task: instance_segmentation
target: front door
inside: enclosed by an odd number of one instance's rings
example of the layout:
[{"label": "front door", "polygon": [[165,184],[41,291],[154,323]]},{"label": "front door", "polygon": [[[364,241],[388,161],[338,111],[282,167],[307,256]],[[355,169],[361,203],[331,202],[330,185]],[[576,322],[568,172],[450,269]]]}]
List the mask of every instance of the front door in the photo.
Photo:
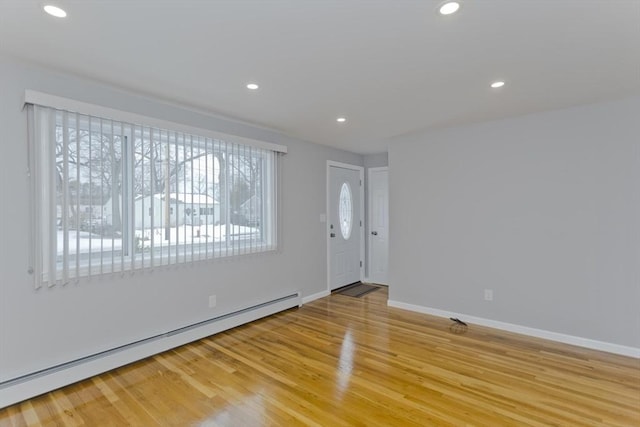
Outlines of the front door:
[{"label": "front door", "polygon": [[359,281],[361,277],[362,260],[361,255],[362,230],[361,193],[361,182],[362,168],[348,165],[329,165],[328,171],[329,175],[328,202],[328,220],[329,248],[328,252],[329,262],[329,281],[331,290]]}]

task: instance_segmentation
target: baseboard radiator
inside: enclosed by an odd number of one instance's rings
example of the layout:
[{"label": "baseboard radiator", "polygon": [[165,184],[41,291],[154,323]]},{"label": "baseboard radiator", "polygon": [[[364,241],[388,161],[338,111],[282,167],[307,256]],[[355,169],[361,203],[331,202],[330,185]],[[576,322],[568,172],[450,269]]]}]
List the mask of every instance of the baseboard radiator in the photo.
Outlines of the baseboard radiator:
[{"label": "baseboard radiator", "polygon": [[116,348],[75,360],[4,382],[0,384],[0,409],[22,401],[79,381],[180,346],[250,322],[302,304],[301,293],[296,292],[191,325],[177,329]]}]

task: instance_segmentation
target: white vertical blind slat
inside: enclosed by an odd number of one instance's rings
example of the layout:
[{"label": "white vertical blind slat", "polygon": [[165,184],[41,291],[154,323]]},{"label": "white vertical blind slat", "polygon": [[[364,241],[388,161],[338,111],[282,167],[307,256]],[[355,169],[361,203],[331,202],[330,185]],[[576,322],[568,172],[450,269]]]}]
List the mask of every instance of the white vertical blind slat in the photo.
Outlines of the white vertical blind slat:
[{"label": "white vertical blind slat", "polygon": [[42,281],[39,268],[38,255],[42,251],[34,251],[35,248],[40,247],[38,238],[39,232],[36,200],[39,200],[39,192],[36,184],[39,177],[36,164],[37,152],[36,145],[37,141],[35,132],[37,127],[35,109],[33,105],[27,105],[28,125],[28,176],[30,180],[30,190],[32,194],[30,201],[29,217],[30,221],[29,234],[29,240],[32,250],[29,251],[29,267],[28,272],[34,276],[34,289],[40,289]]},{"label": "white vertical blind slat", "polygon": [[76,282],[78,282],[81,274],[80,259],[80,229],[81,223],[80,214],[80,194],[81,190],[80,185],[80,167],[81,169],[80,153],[81,143],[79,129],[79,114],[75,112],[74,116],[75,132],[76,154],[76,204],[75,227],[76,242],[75,263],[75,274]]},{"label": "white vertical blind slat", "polygon": [[[191,262],[193,262],[195,258],[194,257],[194,238],[193,215],[193,197],[191,198],[191,202],[190,206],[191,210],[191,224],[190,228],[191,248],[190,254],[191,256]],[[193,165],[190,169],[190,182],[191,184],[189,190],[192,196],[193,196]],[[193,134],[190,138],[190,158],[193,159]],[[187,193],[185,193],[186,198]],[[185,204],[186,206],[186,199]]]},{"label": "white vertical blind slat", "polygon": [[[187,141],[187,137],[188,136],[184,135],[183,142],[183,158],[182,162],[183,178],[183,194],[186,194],[187,190],[187,177],[186,168],[187,148],[188,146]],[[187,230],[186,219],[181,226],[182,230],[184,230],[185,240],[183,254],[184,254],[183,261],[185,264],[187,260],[187,252],[188,248],[187,241]]]},{"label": "white vertical blind slat", "polygon": [[[89,205],[91,205],[93,198],[92,190],[93,186],[93,173],[91,165],[92,155],[93,138],[92,125],[92,117],[88,115],[88,157],[89,161],[85,162],[87,163],[89,182]],[[92,264],[93,254],[92,247],[93,239],[91,234],[89,234],[88,245],[89,245],[88,268],[88,272],[87,276],[91,278],[92,272]]]},{"label": "white vertical blind slat", "polygon": [[[251,218],[251,214],[250,209],[247,216],[246,204],[251,205],[251,199],[249,198],[245,202],[241,204],[242,210],[241,214],[245,216],[245,228],[241,230],[239,234],[239,238],[246,242],[247,234],[249,229]],[[242,178],[247,172],[245,163],[246,159],[246,155],[247,147],[245,146],[237,147],[241,153],[239,156],[239,165],[238,175]],[[244,254],[248,253],[248,248],[246,244],[238,245],[238,250],[239,254]],[[251,182],[248,183],[249,190],[251,189]],[[242,203],[239,200],[238,203]],[[251,192],[249,191],[249,196]]]},{"label": "white vertical blind slat", "polygon": [[[117,171],[116,166],[115,146],[116,142],[114,128],[114,122],[110,120],[110,134],[109,138],[110,142],[109,147],[109,151],[111,166],[111,176],[113,180],[110,184],[111,192],[110,196],[112,209],[113,210],[113,206],[116,201],[117,195],[114,189],[117,187],[116,176]],[[111,252],[110,273],[115,272],[115,240],[113,226],[113,212],[111,214],[111,223],[110,230],[111,242],[110,248]],[[105,217],[108,213],[104,211],[104,203],[101,207],[103,222],[103,227],[105,226],[104,221]]]},{"label": "white vertical blind slat", "polygon": [[145,269],[145,228],[147,213],[144,194],[145,182],[144,174],[145,168],[145,159],[144,152],[145,148],[144,129],[142,126],[140,129],[140,162],[141,176],[140,181],[141,191],[140,195],[135,195],[140,198],[141,204],[140,219],[141,217],[140,238],[140,268]]},{"label": "white vertical blind slat", "polygon": [[63,160],[61,186],[62,197],[61,206],[61,222],[63,242],[62,273],[62,281],[63,285],[67,285],[69,278],[69,226],[68,222],[69,212],[69,137],[68,112],[62,112],[62,136],[63,140],[62,151]]},{"label": "white vertical blind slat", "polygon": [[[175,163],[174,169],[176,178],[175,183],[175,190],[177,194],[179,191],[178,169],[179,161],[179,156],[178,158],[179,150],[178,151],[180,135],[178,132],[175,132],[175,143],[174,147]],[[179,211],[178,202],[176,197],[175,205],[174,207],[176,214],[176,223],[175,246],[175,262],[178,263],[179,261],[179,250],[180,234],[178,217]]]},{"label": "white vertical blind slat", "polygon": [[[157,179],[156,183],[160,186],[156,191],[157,194],[165,195],[161,199],[161,204],[158,205],[159,211],[158,213],[160,218],[158,222],[158,234],[159,244],[158,242],[159,253],[156,257],[159,261],[158,265],[163,265],[163,258],[165,250],[166,240],[166,231],[167,217],[166,206],[171,204],[170,195],[166,191],[164,179],[160,183]],[[158,147],[156,151],[159,158],[158,160],[156,174],[157,177],[164,177],[166,159],[164,158],[163,139],[164,131],[159,129],[157,140]]]},{"label": "white vertical blind slat", "polygon": [[[150,206],[150,251],[149,260],[150,266],[153,270],[154,265],[155,251],[155,229],[156,223],[155,219],[156,209],[156,199],[155,178],[157,173],[156,168],[155,161],[153,157],[155,153],[154,128],[149,128],[149,150],[150,148],[149,165],[150,170],[149,179],[149,186],[151,199]],[[161,195],[159,200],[162,200]]]},{"label": "white vertical blind slat", "polygon": [[252,153],[252,148],[244,146],[245,156],[245,162],[249,164],[249,168],[245,170],[245,174],[248,174],[249,178],[249,197],[248,201],[249,203],[249,207],[250,223],[249,224],[252,228],[249,233],[248,245],[245,245],[245,253],[253,253],[254,239],[254,223],[255,219],[253,217],[254,212],[255,198],[253,193],[254,185],[253,176]]},{"label": "white vertical blind slat", "polygon": [[[209,259],[209,215],[210,211],[209,194],[209,153],[211,152],[209,149],[209,138],[205,138],[205,196],[206,194],[205,203],[205,259]],[[213,206],[210,207],[213,209]]]},{"label": "white vertical blind slat", "polygon": [[[177,227],[179,213],[174,208],[171,204],[171,197],[169,200],[168,207],[165,212],[166,219],[164,223],[170,225],[164,232],[165,243],[167,247],[167,252],[165,258],[165,263],[170,265],[172,246],[172,235],[171,230],[173,227],[171,210],[174,211],[175,224]],[[171,135],[170,131],[166,131],[166,147],[164,147],[165,159],[164,181],[165,185],[165,191],[168,197],[171,193],[170,178],[170,166],[171,164],[170,159]]]},{"label": "white vertical blind slat", "polygon": [[225,170],[225,186],[224,190],[225,194],[225,211],[226,218],[225,225],[225,237],[224,241],[225,253],[225,257],[229,256],[229,248],[230,244],[229,242],[231,234],[231,213],[230,192],[229,190],[232,184],[231,171],[231,162],[229,154],[228,145],[227,141],[224,141]]},{"label": "white vertical blind slat", "polygon": [[[235,164],[236,160],[236,152],[234,145],[229,144],[229,148],[230,168],[229,167],[230,175],[230,183],[228,187],[230,202],[230,210],[232,214],[234,210],[233,199],[233,193],[234,183],[236,176],[236,168]],[[231,226],[229,239],[228,239],[230,251],[230,256],[235,256],[235,240],[237,224],[236,226],[235,222],[237,221],[230,221]]]},{"label": "white vertical blind slat", "polygon": [[[53,286],[58,282],[57,261],[57,217],[56,194],[56,144],[49,144],[48,150],[49,160],[47,169],[49,173],[48,182],[49,186],[48,190],[49,214],[48,222],[49,232],[49,270],[51,277],[49,285]],[[48,128],[50,141],[56,141],[56,111],[50,110],[48,116]]]},{"label": "white vertical blind slat", "polygon": [[130,229],[133,233],[131,245],[132,255],[131,264],[132,262],[132,274],[138,269],[138,247],[141,241],[138,232],[138,228],[137,224],[139,220],[140,215],[136,207],[136,203],[138,200],[138,196],[135,191],[137,185],[136,168],[138,164],[137,152],[136,148],[138,131],[136,126],[132,124],[131,131],[131,138],[128,142],[129,146],[128,149],[131,156],[128,166],[130,175],[130,195],[129,197],[131,205],[129,208],[131,213],[130,224]]},{"label": "white vertical blind slat", "polygon": [[[112,197],[120,197],[118,205],[120,209],[120,221],[122,229],[121,233],[120,256],[120,271],[123,275],[125,268],[125,254],[129,245],[128,240],[129,234],[125,232],[124,226],[131,224],[128,221],[130,211],[129,211],[127,203],[128,195],[133,193],[129,192],[129,186],[126,179],[125,170],[127,166],[127,160],[132,158],[128,157],[129,151],[126,125],[120,123],[120,140],[121,146],[120,175],[120,182],[121,188],[120,195],[114,192]],[[114,234],[119,231],[114,227],[113,232]],[[117,213],[115,212],[112,206],[112,215]],[[127,228],[130,230],[133,228]]]},{"label": "white vertical blind slat", "polygon": [[[103,120],[101,117],[99,120],[99,131],[98,142],[100,150],[99,158],[100,160],[100,192],[99,197],[101,207],[102,206],[104,190],[104,160],[103,149],[104,143]],[[104,233],[100,229],[100,275],[104,274]],[[94,206],[94,201],[92,201],[90,211],[91,227],[92,229],[95,219]],[[100,227],[102,228],[103,223],[101,214],[100,219]]]}]

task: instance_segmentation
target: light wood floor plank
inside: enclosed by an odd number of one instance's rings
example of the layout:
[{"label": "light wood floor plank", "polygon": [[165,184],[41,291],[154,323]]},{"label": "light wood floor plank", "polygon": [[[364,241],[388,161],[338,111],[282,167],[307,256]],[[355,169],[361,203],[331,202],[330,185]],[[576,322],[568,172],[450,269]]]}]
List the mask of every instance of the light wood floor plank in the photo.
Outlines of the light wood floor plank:
[{"label": "light wood floor plank", "polygon": [[471,325],[464,331],[444,319],[388,307],[386,288],[357,299],[338,294],[204,339],[13,406],[0,411],[0,426],[368,426],[550,426],[640,426],[640,360]]}]

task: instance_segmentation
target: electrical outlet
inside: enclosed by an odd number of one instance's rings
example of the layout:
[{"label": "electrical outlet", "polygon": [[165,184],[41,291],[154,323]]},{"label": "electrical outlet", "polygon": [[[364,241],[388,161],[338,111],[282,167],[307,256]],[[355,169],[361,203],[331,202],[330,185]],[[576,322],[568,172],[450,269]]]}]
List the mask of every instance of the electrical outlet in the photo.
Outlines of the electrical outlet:
[{"label": "electrical outlet", "polygon": [[485,289],[484,292],[484,300],[487,301],[493,301],[493,290],[491,289]]},{"label": "electrical outlet", "polygon": [[216,295],[210,295],[209,298],[209,307],[212,308],[216,306],[217,304],[217,299]]}]

